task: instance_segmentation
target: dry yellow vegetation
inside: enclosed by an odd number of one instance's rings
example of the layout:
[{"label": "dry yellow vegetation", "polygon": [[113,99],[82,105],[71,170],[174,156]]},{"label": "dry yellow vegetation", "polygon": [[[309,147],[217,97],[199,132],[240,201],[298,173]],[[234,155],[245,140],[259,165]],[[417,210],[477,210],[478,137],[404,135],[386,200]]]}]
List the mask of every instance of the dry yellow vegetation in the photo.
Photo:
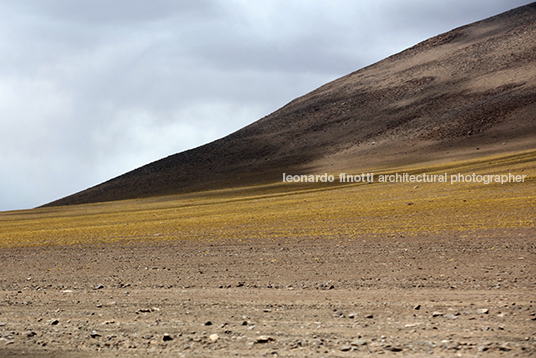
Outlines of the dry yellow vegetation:
[{"label": "dry yellow vegetation", "polygon": [[[533,229],[536,215],[536,150],[441,164],[395,168],[375,171],[375,182],[371,184],[320,183],[316,184],[285,183],[144,199],[64,207],[42,208],[0,213],[0,247],[13,247],[105,243],[122,241],[195,239],[205,243],[223,240],[249,241],[259,238],[292,237],[329,237],[345,240],[361,237],[434,234],[449,231],[458,231],[464,235],[476,230],[511,228]],[[494,183],[379,183],[376,179],[379,174],[396,173],[417,174],[465,174],[505,174],[526,175],[523,183]]]}]

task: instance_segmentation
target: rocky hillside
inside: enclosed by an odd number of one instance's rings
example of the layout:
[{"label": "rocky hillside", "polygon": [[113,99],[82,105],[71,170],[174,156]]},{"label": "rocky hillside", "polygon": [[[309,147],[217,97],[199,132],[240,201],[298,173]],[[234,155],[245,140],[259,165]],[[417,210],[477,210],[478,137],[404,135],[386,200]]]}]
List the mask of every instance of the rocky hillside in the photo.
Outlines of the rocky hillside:
[{"label": "rocky hillside", "polygon": [[226,137],[194,149],[169,156],[83,191],[45,205],[50,206],[67,205],[163,195],[214,188],[220,188],[281,180],[281,173],[325,170],[327,165],[348,169],[372,163],[394,163],[398,160],[417,161],[431,155],[441,156],[448,147],[449,151],[479,145],[496,146],[509,143],[494,150],[535,147],[536,129],[536,2],[485,20],[461,27],[422,42],[402,52],[329,83],[289,103],[277,111]]}]

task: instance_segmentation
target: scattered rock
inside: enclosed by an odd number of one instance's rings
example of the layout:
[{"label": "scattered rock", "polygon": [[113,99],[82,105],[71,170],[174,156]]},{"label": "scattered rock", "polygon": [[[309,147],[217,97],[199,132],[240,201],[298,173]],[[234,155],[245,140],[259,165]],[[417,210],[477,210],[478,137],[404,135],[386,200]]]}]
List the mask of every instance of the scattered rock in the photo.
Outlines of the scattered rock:
[{"label": "scattered rock", "polygon": [[14,341],[11,339],[6,338],[4,337],[0,337],[0,342],[4,342],[5,346],[6,345],[14,344]]},{"label": "scattered rock", "polygon": [[173,340],[173,339],[170,334],[166,333],[164,333],[163,336],[163,341],[169,341]]},{"label": "scattered rock", "polygon": [[332,315],[333,317],[340,318],[344,318],[345,316],[341,310],[335,310]]},{"label": "scattered rock", "polygon": [[207,323],[206,321],[204,325],[207,326],[211,326],[212,324],[212,322],[211,321],[207,321]]},{"label": "scattered rock", "polygon": [[367,341],[363,340],[355,340],[351,342],[350,345],[355,346],[362,346],[367,345]]},{"label": "scattered rock", "polygon": [[103,289],[104,287],[104,285],[100,283],[96,285],[95,288],[96,290]]},{"label": "scattered rock", "polygon": [[47,322],[51,325],[55,325],[59,324],[59,320],[55,319],[54,320],[50,320]]},{"label": "scattered rock", "polygon": [[482,309],[477,309],[476,312],[478,314],[487,314],[489,313],[489,309],[485,308],[480,308]]},{"label": "scattered rock", "polygon": [[148,313],[160,311],[160,308],[154,307],[150,308],[143,308],[136,310],[136,312],[137,314],[142,313]]},{"label": "scattered rock", "polygon": [[407,324],[406,323],[404,327],[409,328],[415,327],[424,323],[420,322],[417,322],[415,323],[411,323]]},{"label": "scattered rock", "polygon": [[504,343],[500,345],[499,348],[500,351],[508,352],[512,350],[511,345],[510,347],[509,343]]},{"label": "scattered rock", "polygon": [[436,317],[443,316],[443,313],[438,311],[434,311],[432,314],[432,317]]},{"label": "scattered rock", "polygon": [[365,318],[370,319],[374,318],[373,314],[369,314],[365,316]]},{"label": "scattered rock", "polygon": [[213,342],[217,342],[219,338],[219,335],[217,334],[211,334],[209,337],[209,339]]},{"label": "scattered rock", "polygon": [[276,340],[273,337],[265,335],[262,335],[258,337],[257,336],[256,343],[266,343]]},{"label": "scattered rock", "polygon": [[383,348],[386,350],[393,352],[400,352],[404,349],[403,348],[396,346],[387,345]]},{"label": "scattered rock", "polygon": [[353,319],[357,318],[358,314],[356,313],[350,313],[349,315],[348,313],[348,318]]},{"label": "scattered rock", "polygon": [[414,306],[414,310],[420,310],[421,306],[419,303],[418,305]]},{"label": "scattered rock", "polygon": [[91,338],[97,338],[101,337],[101,334],[99,333],[95,330],[94,329],[90,335]]},{"label": "scattered rock", "polygon": [[352,350],[352,346],[348,345],[342,345],[340,349],[342,351],[348,351]]}]

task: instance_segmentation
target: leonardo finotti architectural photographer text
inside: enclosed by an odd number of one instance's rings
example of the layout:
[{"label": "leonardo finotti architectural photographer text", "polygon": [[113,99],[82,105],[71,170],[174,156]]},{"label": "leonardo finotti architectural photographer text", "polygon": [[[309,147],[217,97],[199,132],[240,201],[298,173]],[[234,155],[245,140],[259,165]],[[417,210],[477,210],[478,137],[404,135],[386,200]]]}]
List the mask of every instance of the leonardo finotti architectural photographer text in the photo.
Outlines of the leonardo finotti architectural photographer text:
[{"label": "leonardo finotti architectural photographer text", "polygon": [[402,173],[386,174],[362,173],[358,175],[342,173],[335,175],[326,173],[314,175],[294,175],[283,173],[283,182],[296,183],[333,183],[337,180],[341,183],[372,183],[376,182],[381,183],[448,183],[452,184],[461,183],[477,183],[488,184],[497,183],[501,184],[512,183],[521,183],[525,181],[526,175],[516,175],[511,173],[505,174],[486,174],[482,175],[474,173],[470,174],[465,174],[459,173],[448,175],[447,173],[441,174],[416,174]]}]

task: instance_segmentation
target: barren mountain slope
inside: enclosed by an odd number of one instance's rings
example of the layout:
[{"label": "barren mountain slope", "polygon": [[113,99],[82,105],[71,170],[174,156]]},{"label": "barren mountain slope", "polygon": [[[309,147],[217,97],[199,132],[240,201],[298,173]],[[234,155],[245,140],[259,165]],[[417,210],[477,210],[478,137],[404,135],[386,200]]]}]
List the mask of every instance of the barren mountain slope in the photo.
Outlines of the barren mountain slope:
[{"label": "barren mountain slope", "polygon": [[338,168],[350,169],[370,165],[389,165],[427,160],[430,156],[437,158],[476,145],[489,146],[488,152],[533,147],[536,127],[536,2],[429,39],[407,50],[327,84],[295,100],[268,116],[224,138],[194,149],[166,157],[96,186],[45,205],[52,206],[116,200],[267,182],[280,180],[282,172],[319,171]]}]

